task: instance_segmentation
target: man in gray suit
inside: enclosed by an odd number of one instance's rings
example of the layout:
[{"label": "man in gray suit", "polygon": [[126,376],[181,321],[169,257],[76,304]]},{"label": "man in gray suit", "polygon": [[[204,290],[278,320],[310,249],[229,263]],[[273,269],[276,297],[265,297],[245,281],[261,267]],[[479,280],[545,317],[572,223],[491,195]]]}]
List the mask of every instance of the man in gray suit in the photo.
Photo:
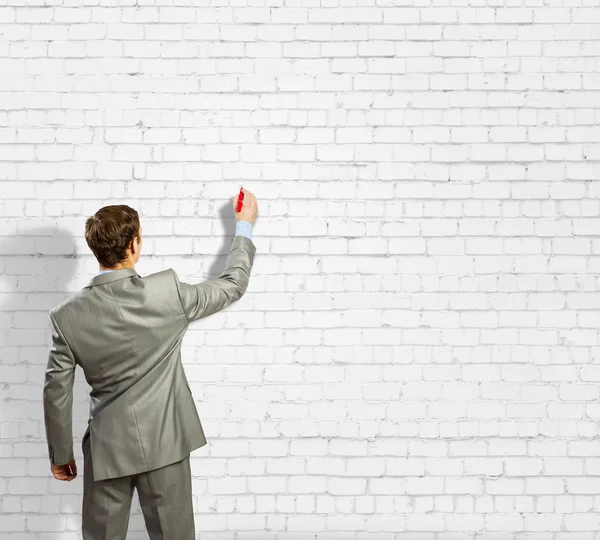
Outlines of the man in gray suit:
[{"label": "man in gray suit", "polygon": [[142,230],[137,212],[125,204],[104,207],[86,221],[85,240],[99,262],[101,271],[80,291],[51,310],[52,340],[43,393],[45,425],[52,473],[57,480],[71,481],[78,475],[73,449],[72,424],[73,383],[76,364],[80,365],[91,388],[89,424],[82,442],[84,461],[84,487],[82,511],[83,540],[126,540],[133,490],[137,489],[144,520],[151,540],[195,540],[189,453],[207,443],[181,361],[181,342],[190,323],[219,311],[241,298],[247,288],[256,248],[252,242],[251,231],[257,211],[256,197],[245,189],[242,211],[236,212],[237,194],[232,200],[236,222],[236,235],[231,244],[224,270],[217,279],[191,284],[181,282],[174,270],[169,269],[143,277],[139,276],[134,267],[140,256]]}]

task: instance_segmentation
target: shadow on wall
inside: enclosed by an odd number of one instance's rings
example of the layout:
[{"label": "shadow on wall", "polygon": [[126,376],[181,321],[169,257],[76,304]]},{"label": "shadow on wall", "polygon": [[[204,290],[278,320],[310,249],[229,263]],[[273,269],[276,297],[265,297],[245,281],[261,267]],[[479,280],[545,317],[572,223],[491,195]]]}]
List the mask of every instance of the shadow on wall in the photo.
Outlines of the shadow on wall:
[{"label": "shadow on wall", "polygon": [[218,278],[225,268],[224,259],[229,252],[231,241],[235,234],[236,224],[235,219],[232,219],[232,211],[231,202],[228,202],[219,209],[220,220],[224,227],[223,240],[222,246],[214,260],[209,270],[207,271],[205,279],[214,279]]},{"label": "shadow on wall", "polygon": [[70,284],[82,268],[76,257],[76,242],[70,232],[50,224],[46,227],[28,229],[26,221],[20,221],[6,237],[0,237],[0,343],[2,350],[0,358],[0,457],[10,460],[10,467],[3,467],[0,492],[5,493],[2,510],[2,534],[26,539],[73,540],[80,538],[83,459],[81,445],[81,438],[87,426],[89,410],[89,388],[80,368],[76,369],[74,389],[73,422],[74,448],[79,477],[69,483],[53,479],[50,469],[43,416],[42,397],[45,371],[51,342],[51,327],[48,311],[75,292]]}]

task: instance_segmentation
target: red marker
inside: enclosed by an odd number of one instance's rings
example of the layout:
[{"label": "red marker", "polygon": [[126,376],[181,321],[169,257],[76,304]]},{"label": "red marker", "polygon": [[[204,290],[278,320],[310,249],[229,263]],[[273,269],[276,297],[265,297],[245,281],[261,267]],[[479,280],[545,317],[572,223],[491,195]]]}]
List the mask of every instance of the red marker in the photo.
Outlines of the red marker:
[{"label": "red marker", "polygon": [[240,188],[240,192],[238,196],[237,205],[237,211],[238,213],[241,211],[243,203],[242,202],[244,198],[244,194],[242,190],[242,188]]}]

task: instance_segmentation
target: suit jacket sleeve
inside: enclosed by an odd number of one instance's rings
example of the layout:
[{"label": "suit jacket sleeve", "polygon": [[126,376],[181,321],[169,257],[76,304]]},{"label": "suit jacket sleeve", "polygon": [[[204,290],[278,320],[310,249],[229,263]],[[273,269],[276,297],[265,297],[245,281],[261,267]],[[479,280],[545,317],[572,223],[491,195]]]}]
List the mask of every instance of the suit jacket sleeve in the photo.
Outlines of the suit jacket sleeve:
[{"label": "suit jacket sleeve", "polygon": [[211,315],[221,310],[242,297],[246,290],[249,282],[250,271],[252,266],[256,248],[251,239],[241,235],[234,237],[228,254],[224,271],[215,280],[208,280],[198,284],[181,283],[176,273],[172,270],[179,298],[184,312],[189,322]]},{"label": "suit jacket sleeve", "polygon": [[43,391],[43,401],[46,435],[51,463],[57,465],[64,465],[74,459],[72,431],[72,417],[73,389],[76,361],[72,351],[69,346],[51,311],[50,316],[52,324],[52,345],[49,355]]}]

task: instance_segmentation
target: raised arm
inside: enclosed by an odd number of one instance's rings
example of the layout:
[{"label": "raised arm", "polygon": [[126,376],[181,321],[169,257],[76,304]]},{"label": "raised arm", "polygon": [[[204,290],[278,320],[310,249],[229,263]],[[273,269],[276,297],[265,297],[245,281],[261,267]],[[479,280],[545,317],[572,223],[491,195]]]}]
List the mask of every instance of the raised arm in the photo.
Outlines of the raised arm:
[{"label": "raised arm", "polygon": [[180,301],[184,312],[189,322],[203,318],[219,311],[241,298],[247,289],[251,269],[256,249],[252,241],[245,236],[237,235],[233,241],[226,262],[226,267],[217,279],[207,280],[198,284],[189,284],[180,281],[175,271],[172,270]]},{"label": "raised arm", "polygon": [[244,189],[244,196],[243,206],[241,212],[236,211],[237,196],[232,199],[236,221],[236,235],[232,242],[227,258],[225,268],[218,278],[197,284],[182,283],[173,269],[172,271],[179,298],[184,312],[189,323],[220,311],[243,296],[248,286],[250,274],[254,259],[256,248],[252,240],[252,227],[257,211],[257,205],[254,194]]}]

